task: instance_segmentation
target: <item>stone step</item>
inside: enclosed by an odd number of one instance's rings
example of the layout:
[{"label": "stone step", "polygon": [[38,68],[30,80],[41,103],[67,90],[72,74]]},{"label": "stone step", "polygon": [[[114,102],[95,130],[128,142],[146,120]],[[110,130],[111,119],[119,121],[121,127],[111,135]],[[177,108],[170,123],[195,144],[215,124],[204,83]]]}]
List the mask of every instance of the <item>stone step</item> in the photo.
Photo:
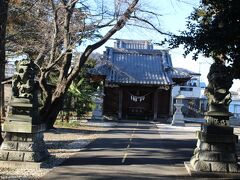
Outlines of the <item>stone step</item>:
[{"label": "stone step", "polygon": [[27,133],[32,133],[44,131],[46,129],[45,124],[41,124],[33,125],[32,123],[26,122],[21,122],[15,121],[17,122],[5,122],[2,126],[2,131],[6,132],[10,132]]},{"label": "stone step", "polygon": [[33,104],[27,103],[23,103],[14,102],[10,103],[10,106],[14,107],[18,107],[31,108],[33,107]]},{"label": "stone step", "polygon": [[25,115],[11,115],[7,117],[7,121],[11,122],[12,121],[28,122],[32,122],[32,118],[33,119],[31,116]]}]

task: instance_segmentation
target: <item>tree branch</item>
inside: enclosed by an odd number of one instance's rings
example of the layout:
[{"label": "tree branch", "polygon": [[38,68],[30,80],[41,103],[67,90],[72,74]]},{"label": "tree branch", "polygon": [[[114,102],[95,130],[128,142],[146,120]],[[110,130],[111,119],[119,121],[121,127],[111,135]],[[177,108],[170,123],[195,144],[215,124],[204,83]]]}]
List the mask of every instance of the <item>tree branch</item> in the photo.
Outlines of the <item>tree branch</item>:
[{"label": "tree branch", "polygon": [[[169,36],[171,35],[171,33],[167,33],[160,30],[153,24],[147,20],[136,16],[131,16],[131,18],[136,19],[145,23],[149,25],[151,25],[149,26],[153,28],[153,30],[154,30],[161,34]],[[137,25],[135,26],[142,27],[138,25]]]},{"label": "tree branch", "polygon": [[58,22],[57,24],[58,16],[58,12],[59,8],[56,9],[54,4],[53,0],[51,0],[51,3],[54,16],[53,21],[54,27],[54,31],[52,39],[52,42],[50,56],[50,61],[48,62],[52,63],[55,58],[56,47],[57,37],[59,31]]},{"label": "tree branch", "polygon": [[79,62],[74,68],[72,72],[69,76],[67,80],[68,86],[69,86],[72,80],[77,76],[80,71],[81,68],[87,60],[89,56],[92,52],[93,51],[101,46],[118,31],[123,28],[126,23],[129,19],[131,14],[134,12],[139,1],[140,0],[133,0],[131,4],[129,6],[124,13],[113,27],[97,42],[94,44],[87,46],[87,47],[81,56],[79,60]]}]

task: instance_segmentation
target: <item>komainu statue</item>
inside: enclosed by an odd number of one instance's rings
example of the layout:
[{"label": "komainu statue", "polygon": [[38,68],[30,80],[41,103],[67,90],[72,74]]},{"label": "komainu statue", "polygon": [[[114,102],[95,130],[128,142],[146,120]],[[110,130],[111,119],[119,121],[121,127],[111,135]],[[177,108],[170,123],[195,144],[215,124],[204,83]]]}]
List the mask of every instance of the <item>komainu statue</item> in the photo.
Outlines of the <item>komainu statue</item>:
[{"label": "komainu statue", "polygon": [[35,65],[32,61],[25,59],[27,60],[23,60],[18,63],[16,68],[16,72],[13,78],[12,89],[13,93],[13,97],[18,98],[26,98],[32,100],[33,96],[33,93],[35,82],[34,82],[37,70],[36,63]]},{"label": "komainu statue", "polygon": [[27,162],[32,164],[27,167],[39,168],[42,166],[42,162],[49,156],[43,137],[43,132],[46,128],[45,124],[40,121],[39,114],[40,105],[39,98],[39,86],[37,80],[37,66],[32,60],[26,59],[19,62],[16,67],[16,72],[13,78],[12,87],[12,92],[13,92],[9,106],[9,110],[7,118],[2,127],[2,129],[5,133],[4,140],[0,148],[0,167],[25,167]]},{"label": "komainu statue", "polygon": [[232,85],[233,81],[233,79],[231,73],[228,67],[223,64],[222,62],[217,61],[211,65],[210,70],[207,77],[209,82],[208,86],[205,90],[205,94],[208,98],[209,110],[207,115],[224,115],[229,115],[228,108],[229,105],[231,101],[231,95],[229,91]]},{"label": "komainu statue", "polygon": [[[209,84],[205,90],[205,94],[208,98],[208,102],[209,108],[205,115],[206,123],[201,124],[201,130],[197,132],[197,144],[192,157],[189,163],[185,162],[185,166],[190,174],[201,175],[206,175],[206,177],[231,177],[230,180],[234,177],[239,177],[240,167],[238,163],[237,152],[235,147],[238,140],[238,136],[233,133],[233,127],[229,126],[229,118],[232,114],[228,111],[228,107],[231,101],[231,95],[229,91],[232,85],[233,81],[233,77],[229,67],[225,66],[223,59],[214,59],[215,61],[211,66],[209,71],[208,78]],[[222,55],[218,56],[222,58]]]}]

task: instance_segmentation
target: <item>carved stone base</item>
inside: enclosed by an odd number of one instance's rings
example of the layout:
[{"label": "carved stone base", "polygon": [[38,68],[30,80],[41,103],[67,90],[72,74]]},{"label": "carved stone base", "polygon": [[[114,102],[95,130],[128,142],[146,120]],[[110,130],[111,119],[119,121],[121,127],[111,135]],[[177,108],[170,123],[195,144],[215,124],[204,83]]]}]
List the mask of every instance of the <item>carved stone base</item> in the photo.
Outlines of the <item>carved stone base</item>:
[{"label": "carved stone base", "polygon": [[103,117],[102,110],[94,110],[92,114],[92,115],[91,119],[94,120],[98,120],[102,121],[103,119]]},{"label": "carved stone base", "polygon": [[184,116],[183,115],[181,111],[181,107],[182,109],[183,104],[176,104],[178,103],[174,104],[174,105],[176,108],[176,110],[173,116],[173,119],[171,125],[174,126],[185,126]]},{"label": "carved stone base", "polygon": [[232,173],[228,172],[230,173],[220,172],[216,172],[212,173],[214,172],[198,171],[194,170],[194,169],[189,162],[184,162],[185,167],[188,172],[190,176],[194,177],[207,178],[224,178],[233,179],[238,178],[240,177],[240,173],[239,172],[237,173]]},{"label": "carved stone base", "polygon": [[6,164],[9,160],[11,163],[16,162],[40,162],[42,161],[49,156],[45,143],[43,139],[43,133],[41,132],[36,133],[32,134],[26,133],[17,133],[7,132],[3,142],[0,148],[0,161],[5,161],[4,163],[0,163],[0,166]]},{"label": "carved stone base", "polygon": [[225,126],[225,127],[216,126],[210,125],[202,125],[202,131],[197,132],[197,136],[198,140],[196,149],[194,150],[194,154],[190,161],[191,168],[197,172],[210,172],[214,173],[218,172],[225,173],[240,173],[240,168],[238,164],[238,160],[235,148],[235,144],[236,144],[238,140],[238,136],[233,134],[233,128]]},{"label": "carved stone base", "polygon": [[46,165],[46,163],[42,162],[27,162],[11,161],[0,161],[0,167],[4,168],[19,169],[37,169],[44,168],[48,167]]},{"label": "carved stone base", "polygon": [[173,115],[173,119],[171,125],[174,126],[185,126],[185,123],[184,118],[182,114],[183,113],[176,113]]}]

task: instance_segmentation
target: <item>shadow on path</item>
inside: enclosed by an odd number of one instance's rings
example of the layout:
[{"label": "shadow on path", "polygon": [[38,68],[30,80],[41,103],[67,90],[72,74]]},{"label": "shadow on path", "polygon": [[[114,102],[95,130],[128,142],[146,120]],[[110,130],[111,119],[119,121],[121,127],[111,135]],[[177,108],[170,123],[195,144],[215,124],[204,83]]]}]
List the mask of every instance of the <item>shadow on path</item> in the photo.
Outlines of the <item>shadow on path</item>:
[{"label": "shadow on path", "polygon": [[[147,122],[135,122],[129,123],[121,123],[116,127],[114,127],[109,131],[101,135],[101,137],[90,144],[80,152],[77,153],[72,157],[67,160],[60,166],[56,168],[42,179],[121,179],[176,179],[189,178],[188,174],[184,167],[184,161],[189,161],[196,145],[196,141],[194,137],[194,132],[176,131],[173,129],[167,132],[158,130],[155,125]],[[160,137],[162,132],[164,134],[164,138]],[[182,139],[179,139],[178,135],[181,135]]]}]

